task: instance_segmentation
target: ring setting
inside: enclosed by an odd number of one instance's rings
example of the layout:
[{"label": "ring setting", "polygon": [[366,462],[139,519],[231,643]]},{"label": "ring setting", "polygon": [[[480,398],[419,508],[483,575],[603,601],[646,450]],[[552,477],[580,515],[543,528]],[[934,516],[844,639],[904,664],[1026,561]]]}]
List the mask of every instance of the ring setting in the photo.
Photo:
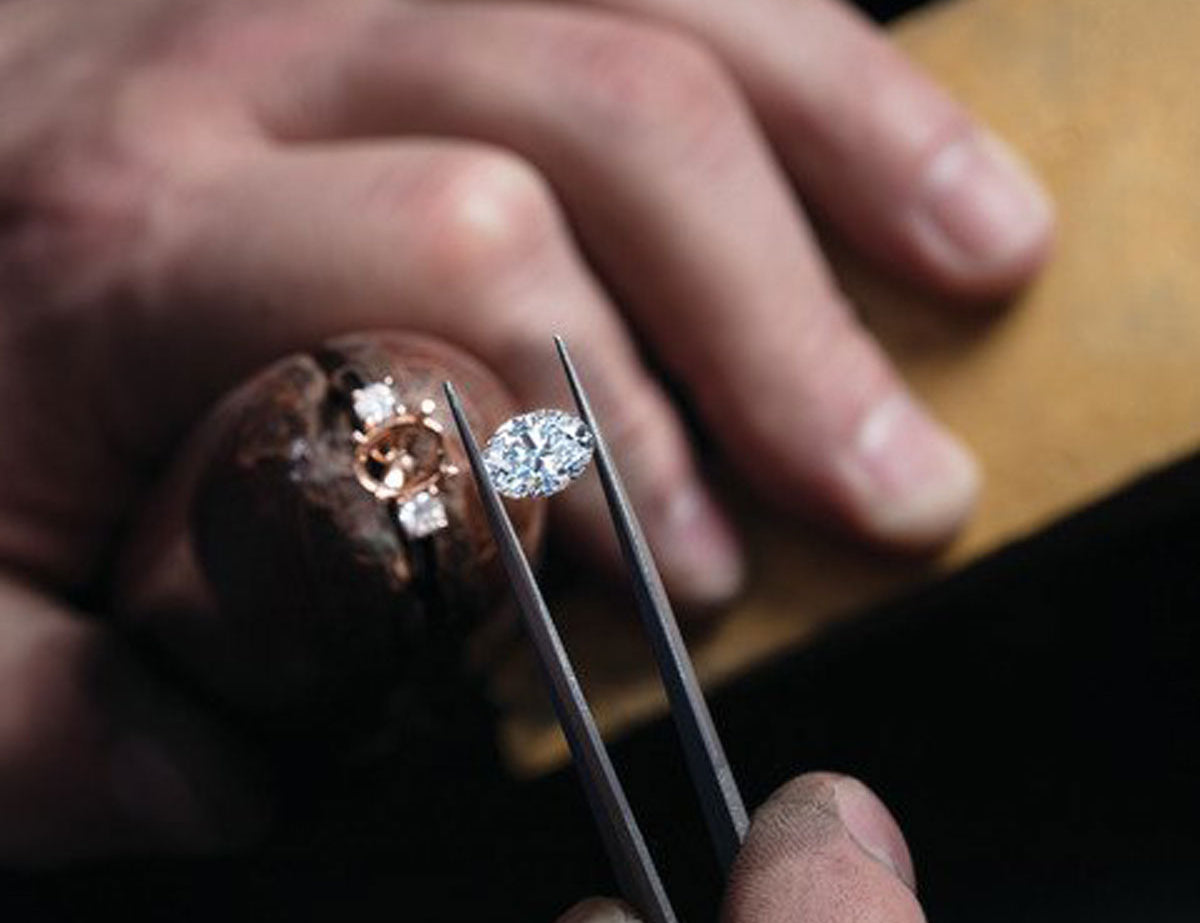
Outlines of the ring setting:
[{"label": "ring setting", "polygon": [[432,416],[437,404],[427,397],[415,408],[408,408],[397,399],[394,382],[390,377],[355,388],[349,396],[355,420],[353,468],[360,485],[379,500],[394,504],[397,523],[409,539],[426,538],[448,527],[450,519],[441,494],[446,482],[459,473],[446,454],[443,426]]}]

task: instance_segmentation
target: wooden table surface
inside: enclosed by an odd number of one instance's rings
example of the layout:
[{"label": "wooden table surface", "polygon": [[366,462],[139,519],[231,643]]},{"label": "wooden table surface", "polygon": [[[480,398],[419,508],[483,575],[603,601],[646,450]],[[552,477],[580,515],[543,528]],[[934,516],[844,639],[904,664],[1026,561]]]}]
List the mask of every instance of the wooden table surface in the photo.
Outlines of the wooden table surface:
[{"label": "wooden table surface", "polygon": [[[890,560],[795,520],[779,521],[733,484],[727,491],[752,550],[752,578],[745,598],[693,640],[692,652],[705,683],[719,683],[809,639],[816,630],[1032,533],[1200,445],[1200,88],[1195,57],[1200,44],[1200,2],[1189,0],[959,0],[929,7],[897,24],[895,40],[1033,161],[1058,201],[1061,232],[1055,259],[1036,285],[1006,309],[989,313],[937,302],[836,253],[839,272],[869,324],[925,401],[976,449],[988,479],[978,512],[960,539],[936,561]],[[584,588],[556,593],[552,603],[602,727],[615,732],[660,713],[665,706],[634,616],[613,612],[615,603]],[[490,668],[492,694],[504,715],[502,744],[515,771],[535,774],[559,763],[566,755],[524,643],[513,642]]]}]

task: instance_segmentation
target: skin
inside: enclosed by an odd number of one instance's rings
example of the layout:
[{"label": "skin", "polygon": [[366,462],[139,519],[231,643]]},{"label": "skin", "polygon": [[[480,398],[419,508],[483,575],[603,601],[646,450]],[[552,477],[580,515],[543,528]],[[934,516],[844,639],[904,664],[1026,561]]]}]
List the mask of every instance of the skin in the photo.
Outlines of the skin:
[{"label": "skin", "polygon": [[[797,778],[776,792],[757,812],[730,878],[721,917],[722,923],[922,923],[926,920],[916,897],[916,880],[911,857],[894,818],[868,788],[853,778],[825,773],[813,773]],[[569,910],[557,923],[634,923],[639,917],[626,906],[610,900],[590,899]]]},{"label": "skin", "polygon": [[[1014,158],[852,12],[829,0],[602,0],[550,3],[365,0],[8,0],[0,6],[0,491],[0,860],[35,864],[144,849],[213,850],[253,838],[265,822],[239,753],[216,722],[150,677],[107,625],[109,575],[153,488],[176,465],[182,441],[222,393],[269,360],[348,331],[395,326],[442,337],[481,358],[531,407],[566,404],[549,337],[559,332],[571,343],[672,591],[683,602],[714,603],[735,593],[743,574],[736,538],[700,477],[678,409],[642,357],[648,355],[769,501],[824,516],[871,541],[920,549],[947,539],[968,513],[979,481],[969,454],[913,401],[832,282],[804,213],[810,208],[865,251],[907,277],[956,296],[995,298],[1022,284],[1047,255],[1051,208]],[[572,541],[608,555],[601,506],[583,489],[555,504]]]}]

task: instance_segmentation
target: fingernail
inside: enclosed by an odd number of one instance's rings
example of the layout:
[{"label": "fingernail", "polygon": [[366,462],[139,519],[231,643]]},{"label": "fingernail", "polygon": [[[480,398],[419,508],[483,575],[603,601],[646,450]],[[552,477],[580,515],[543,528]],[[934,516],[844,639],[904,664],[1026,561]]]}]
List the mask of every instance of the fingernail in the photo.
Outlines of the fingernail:
[{"label": "fingernail", "polygon": [[740,590],[744,575],[744,565],[740,549],[731,527],[705,489],[697,485],[679,487],[671,496],[657,524],[658,563],[673,594],[686,604],[708,606],[728,601]]},{"label": "fingernail", "polygon": [[1043,245],[1052,222],[1052,206],[1041,186],[1011,148],[988,132],[979,131],[949,145],[932,160],[925,177],[924,194],[917,212],[918,226],[936,258],[960,270],[999,267],[1015,261]]},{"label": "fingernail", "polygon": [[979,487],[979,471],[974,459],[962,444],[925,413],[907,394],[899,393],[884,400],[865,417],[848,452],[841,458],[841,469],[866,528],[878,538],[900,545],[922,547],[945,541],[956,531],[970,512]]},{"label": "fingernail", "polygon": [[915,875],[911,856],[898,825],[882,802],[862,783],[850,777],[839,777],[833,785],[838,814],[844,827],[860,848],[895,873],[911,890],[915,890]]},{"label": "fingernail", "polygon": [[559,919],[558,923],[638,923],[638,918],[622,904],[612,900],[593,898],[578,904]]}]

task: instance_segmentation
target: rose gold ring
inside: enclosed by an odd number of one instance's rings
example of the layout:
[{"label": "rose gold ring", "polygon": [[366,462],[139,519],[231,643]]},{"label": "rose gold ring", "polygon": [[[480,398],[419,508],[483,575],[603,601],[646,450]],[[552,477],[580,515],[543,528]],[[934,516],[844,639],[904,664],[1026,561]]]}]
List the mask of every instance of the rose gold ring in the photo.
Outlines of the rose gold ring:
[{"label": "rose gold ring", "polygon": [[433,416],[437,406],[433,399],[425,398],[415,409],[404,406],[396,396],[394,380],[389,376],[379,381],[364,384],[352,390],[349,396],[355,420],[353,468],[356,478],[362,487],[378,499],[394,505],[396,521],[409,539],[425,538],[449,526],[446,508],[441,497],[446,482],[458,474],[458,468],[450,462],[444,439],[444,429]]}]

